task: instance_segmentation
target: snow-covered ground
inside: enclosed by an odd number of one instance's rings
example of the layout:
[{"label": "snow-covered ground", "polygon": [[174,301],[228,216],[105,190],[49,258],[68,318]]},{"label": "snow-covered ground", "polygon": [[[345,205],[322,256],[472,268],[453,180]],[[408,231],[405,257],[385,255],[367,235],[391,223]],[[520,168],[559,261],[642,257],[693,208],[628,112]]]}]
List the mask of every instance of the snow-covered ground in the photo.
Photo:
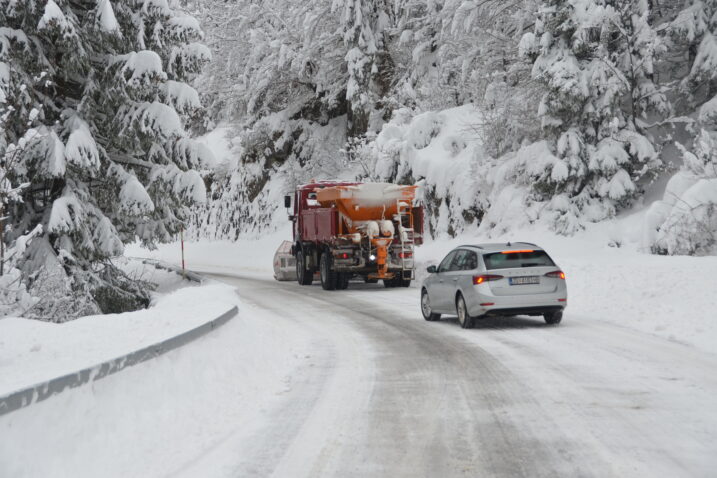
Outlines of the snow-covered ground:
[{"label": "snow-covered ground", "polygon": [[237,304],[238,298],[233,288],[217,282],[198,287],[184,287],[157,298],[151,308],[130,313],[88,316],[69,322],[58,324],[22,318],[7,318],[0,320],[0,395],[4,395],[27,387],[90,367],[176,336],[217,317]]},{"label": "snow-covered ground", "polygon": [[[546,249],[567,274],[569,301],[565,322],[576,316],[600,322],[605,322],[649,333],[712,353],[717,353],[717,324],[714,320],[717,303],[717,257],[659,256],[640,252],[640,237],[641,212],[614,222],[591,225],[587,230],[572,237],[560,236],[546,230],[518,230],[507,235],[487,237],[469,233],[456,238],[434,240],[417,249],[416,258],[418,262],[416,288],[426,274],[425,266],[436,263],[453,248],[461,244],[503,241],[525,241],[535,243]],[[271,278],[273,253],[282,241],[292,237],[289,227],[260,238],[238,242],[205,242],[184,244],[187,268],[204,271],[250,274]],[[131,254],[155,257],[174,264],[180,261],[179,244],[167,244],[152,252],[131,248]],[[416,314],[420,314],[418,303],[416,298]]]},{"label": "snow-covered ground", "polygon": [[[250,434],[268,423],[266,409],[291,388],[291,373],[296,366],[310,360],[312,336],[288,323],[272,326],[271,317],[247,305],[240,305],[241,313],[217,330],[185,346],[96,382],[67,391],[50,399],[0,417],[0,477],[140,477],[173,476],[192,467],[196,457],[209,453],[236,434]],[[191,321],[216,315],[239,301],[233,288],[223,284],[182,290],[166,298],[173,306],[159,302],[157,307],[167,312],[158,317],[150,312],[98,318],[106,321],[106,334],[78,332],[90,328],[89,317],[60,326],[76,325],[78,333],[56,331],[33,337],[14,335],[11,339],[44,344],[35,353],[42,354],[44,367],[33,357],[11,357],[16,369],[37,370],[36,378],[41,378],[112,356],[112,351],[149,342],[191,325]],[[12,368],[3,360],[2,376],[3,388],[11,384],[6,375]],[[86,341],[100,341],[99,347],[84,352]],[[8,338],[0,334],[5,344],[0,349],[4,355]],[[31,362],[18,368],[17,358]],[[201,472],[187,476],[210,476]],[[35,330],[23,329],[26,336]],[[47,327],[60,327],[50,324],[38,324]],[[17,385],[24,383],[18,376]]]},{"label": "snow-covered ground", "polygon": [[[560,327],[545,327],[540,319],[509,318],[480,321],[475,331],[460,330],[453,318],[429,324],[420,317],[417,288],[384,290],[380,285],[352,284],[349,290],[330,292],[272,280],[271,260],[275,247],[290,234],[288,229],[250,241],[186,244],[185,253],[189,269],[207,271],[237,287],[214,285],[178,290],[163,300],[181,300],[181,313],[216,302],[241,300],[239,316],[214,333],[158,358],[0,418],[0,476],[345,476],[352,473],[388,476],[426,474],[453,476],[469,471],[497,476],[533,475],[650,476],[706,476],[716,465],[706,445],[714,441],[717,419],[710,404],[717,387],[713,377],[715,332],[707,317],[715,305],[709,291],[716,258],[659,257],[639,253],[628,244],[611,248],[615,225],[610,230],[596,229],[573,239],[526,231],[511,238],[545,245],[568,275],[570,306]],[[456,239],[433,241],[419,249],[420,268],[437,260],[454,245],[486,239],[467,235]],[[168,245],[152,252],[130,247],[128,256],[152,256],[178,264],[180,257],[179,245]],[[124,315],[135,336],[114,333],[123,341],[139,338],[149,322]],[[666,287],[661,277],[691,277],[692,284],[675,281]]]}]

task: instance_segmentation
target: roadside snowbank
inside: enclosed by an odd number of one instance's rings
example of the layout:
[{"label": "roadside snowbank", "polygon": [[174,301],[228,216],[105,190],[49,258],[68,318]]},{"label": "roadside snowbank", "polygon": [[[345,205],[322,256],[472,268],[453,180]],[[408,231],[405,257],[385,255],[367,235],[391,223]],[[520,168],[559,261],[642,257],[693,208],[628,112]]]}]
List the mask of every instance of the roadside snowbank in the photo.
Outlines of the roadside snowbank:
[{"label": "roadside snowbank", "polygon": [[[250,446],[256,436],[272,419],[270,411],[301,379],[293,372],[312,360],[312,335],[290,320],[279,320],[243,303],[240,316],[226,323],[222,328],[178,349],[88,385],[68,390],[50,399],[0,417],[0,476],[17,478],[46,476],[61,477],[140,477],[173,476],[185,473],[189,476],[232,476],[232,470],[187,472],[202,458],[237,442]],[[207,309],[207,315],[238,302],[234,287],[215,285],[181,290],[189,295],[180,301],[175,295],[166,298],[177,314],[138,320],[123,316],[135,322],[136,328],[121,331],[135,344],[152,322],[169,327],[179,317],[190,318],[192,310]],[[58,335],[67,355],[73,345]],[[225,453],[234,457],[241,449],[230,447]],[[114,346],[114,337],[108,336],[102,346]],[[0,372],[3,382],[7,370],[5,366]],[[82,319],[62,326],[81,324]],[[170,304],[159,302],[159,309]]]},{"label": "roadside snowbank", "polygon": [[7,318],[0,320],[0,394],[10,393],[120,356],[178,335],[217,317],[239,303],[234,288],[223,284],[214,283],[198,287],[184,287],[165,296],[157,297],[153,306],[148,309],[122,314],[89,316],[61,324],[52,323],[20,318]]},{"label": "roadside snowbank", "polygon": [[[484,242],[521,241],[533,242],[547,249],[567,274],[569,302],[565,320],[577,317],[617,324],[715,353],[717,343],[717,324],[714,320],[714,312],[717,308],[717,296],[714,292],[717,282],[717,257],[659,256],[641,252],[641,225],[644,211],[614,221],[588,225],[588,229],[571,237],[557,235],[546,228],[524,229],[498,235],[493,230],[490,237],[476,233],[465,234],[453,239],[431,241],[416,250],[418,286],[426,275],[425,266],[439,262],[445,254],[458,245]],[[184,245],[188,268],[223,273],[272,277],[272,256],[281,241],[291,237],[291,231],[287,228],[256,240],[236,242],[201,242]],[[134,255],[148,255],[173,263],[179,262],[179,245],[164,245],[154,252],[132,249]]]},{"label": "roadside snowbank", "polygon": [[[272,262],[274,254],[284,240],[292,240],[290,225],[271,233],[267,233],[256,239],[247,239],[236,242],[228,241],[215,241],[185,242],[184,249],[186,269],[201,272],[254,274],[269,275],[273,274]],[[158,245],[157,249],[151,251],[144,249],[138,244],[127,246],[125,252],[127,256],[156,259],[172,264],[181,265],[181,246],[177,243]]]}]

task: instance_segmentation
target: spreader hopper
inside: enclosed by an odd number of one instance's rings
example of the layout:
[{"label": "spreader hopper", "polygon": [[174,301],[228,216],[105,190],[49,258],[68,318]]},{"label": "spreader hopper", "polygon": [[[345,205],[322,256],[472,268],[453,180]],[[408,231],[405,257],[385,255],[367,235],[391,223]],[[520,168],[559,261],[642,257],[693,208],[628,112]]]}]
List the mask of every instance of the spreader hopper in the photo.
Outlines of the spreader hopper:
[{"label": "spreader hopper", "polygon": [[411,206],[414,199],[417,186],[413,185],[408,186],[385,183],[368,183],[364,184],[334,186],[317,190],[317,200],[324,207],[336,206],[344,216],[348,217],[352,222],[361,221],[373,221],[385,219],[389,220],[399,213],[399,208],[407,208]]}]

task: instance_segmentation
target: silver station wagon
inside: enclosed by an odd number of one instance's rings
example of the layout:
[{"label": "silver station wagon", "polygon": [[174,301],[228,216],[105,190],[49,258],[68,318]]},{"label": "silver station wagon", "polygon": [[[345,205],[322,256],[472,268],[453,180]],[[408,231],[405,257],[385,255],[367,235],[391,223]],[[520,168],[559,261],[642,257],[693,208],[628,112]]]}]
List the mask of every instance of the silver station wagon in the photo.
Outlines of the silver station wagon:
[{"label": "silver station wagon", "polygon": [[542,315],[547,324],[560,324],[563,311],[567,305],[567,289],[564,273],[543,249],[531,243],[511,243],[466,245],[458,247],[449,253],[438,266],[428,266],[429,277],[424,280],[421,292],[421,308],[424,318],[429,321],[439,320],[442,314],[457,315],[462,328],[473,328],[474,320],[490,316]]}]

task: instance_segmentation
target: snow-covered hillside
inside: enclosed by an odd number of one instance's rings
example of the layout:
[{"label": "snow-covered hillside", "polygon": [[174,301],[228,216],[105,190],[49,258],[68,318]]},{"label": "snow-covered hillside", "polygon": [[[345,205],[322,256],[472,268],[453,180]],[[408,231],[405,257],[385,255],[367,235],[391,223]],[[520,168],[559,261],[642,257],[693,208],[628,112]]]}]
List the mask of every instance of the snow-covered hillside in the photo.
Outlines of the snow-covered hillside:
[{"label": "snow-covered hillside", "polygon": [[[715,253],[715,130],[714,101],[716,90],[714,31],[717,21],[717,4],[687,1],[656,5],[641,2],[525,2],[468,1],[389,3],[309,1],[297,7],[282,0],[272,0],[259,10],[248,4],[208,5],[205,12],[210,18],[220,12],[230,20],[207,31],[220,37],[240,26],[252,32],[255,40],[217,49],[226,60],[204,76],[206,80],[234,92],[230,98],[221,94],[211,97],[226,119],[240,125],[242,145],[234,150],[236,171],[218,178],[209,211],[200,210],[200,231],[221,239],[278,227],[271,219],[283,193],[312,178],[371,179],[422,184],[432,235],[451,236],[479,227],[486,235],[539,223],[567,236],[583,229],[591,222],[610,221],[620,214],[630,214],[662,198],[646,219],[643,248],[656,253],[705,255]],[[287,23],[273,23],[277,11],[290,12]],[[330,18],[318,14],[327,10],[336,14]],[[328,54],[329,44],[341,52]]]},{"label": "snow-covered hillside", "polygon": [[[314,179],[341,179],[419,184],[419,198],[426,206],[427,230],[434,239],[445,239],[468,233],[488,238],[506,236],[516,231],[545,230],[569,231],[594,230],[593,223],[603,222],[599,229],[609,232],[609,242],[616,244],[630,243],[642,253],[666,252],[673,254],[713,255],[717,253],[716,170],[710,162],[713,151],[708,135],[702,141],[702,160],[684,150],[685,163],[679,155],[672,158],[661,179],[645,184],[647,200],[640,200],[631,207],[606,218],[604,209],[598,207],[581,212],[575,210],[565,196],[560,195],[544,200],[535,196],[533,175],[557,160],[545,142],[534,143],[499,158],[492,158],[484,148],[484,113],[472,104],[434,112],[416,113],[407,109],[396,111],[392,120],[384,125],[375,137],[357,146],[341,163],[345,169],[301,170],[292,164],[284,164],[265,177],[263,189],[253,201],[239,193],[217,195],[209,207],[210,215],[200,212],[195,238],[207,237],[214,240],[257,237],[282,227],[286,220],[282,197],[292,192],[296,184]],[[210,146],[217,158],[228,158],[224,164],[241,155],[241,147],[231,147],[235,132],[228,128],[220,128],[222,136],[214,135]],[[241,191],[243,169],[228,172],[233,187],[227,191]]]}]

